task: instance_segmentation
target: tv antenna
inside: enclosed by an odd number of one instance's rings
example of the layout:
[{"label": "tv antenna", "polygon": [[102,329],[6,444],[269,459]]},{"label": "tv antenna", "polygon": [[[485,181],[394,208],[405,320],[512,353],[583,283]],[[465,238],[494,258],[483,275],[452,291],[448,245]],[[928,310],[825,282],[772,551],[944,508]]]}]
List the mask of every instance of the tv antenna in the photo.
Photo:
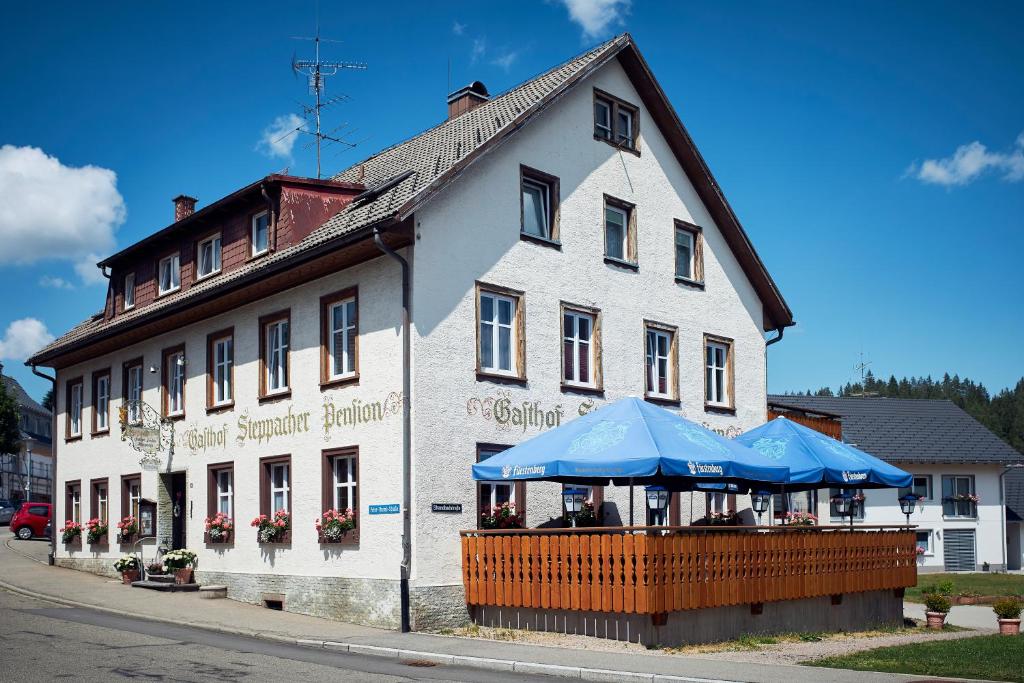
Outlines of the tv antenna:
[{"label": "tv antenna", "polygon": [[306,118],[312,116],[315,121],[315,132],[307,131],[299,127],[298,131],[312,135],[316,146],[317,178],[321,178],[321,147],[324,140],[344,145],[350,148],[356,145],[321,131],[321,110],[348,99],[348,97],[341,94],[330,97],[325,97],[326,78],[336,75],[340,71],[345,69],[364,70],[368,67],[365,63],[349,61],[325,61],[321,59],[320,46],[322,42],[338,43],[342,41],[321,38],[317,21],[316,35],[312,37],[292,37],[298,40],[309,40],[314,42],[316,57],[312,60],[298,60],[293,55],[292,64],[293,73],[307,76],[310,95],[315,95],[315,105],[301,105]]},{"label": "tv antenna", "polygon": [[860,353],[860,360],[854,367],[854,371],[859,371],[861,380],[860,382],[861,390],[859,394],[854,394],[862,397],[877,395],[877,392],[867,392],[865,385],[865,372],[871,364],[871,361],[864,361],[864,355],[862,350]]}]

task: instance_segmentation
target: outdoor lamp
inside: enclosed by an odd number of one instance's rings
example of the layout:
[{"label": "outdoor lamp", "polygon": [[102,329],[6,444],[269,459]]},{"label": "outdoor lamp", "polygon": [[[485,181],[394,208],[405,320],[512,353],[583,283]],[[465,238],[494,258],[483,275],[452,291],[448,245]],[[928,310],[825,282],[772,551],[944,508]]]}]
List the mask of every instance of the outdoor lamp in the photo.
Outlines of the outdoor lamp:
[{"label": "outdoor lamp", "polygon": [[659,521],[663,525],[664,513],[668,503],[669,495],[667,490],[662,486],[646,486],[645,491],[648,508]]},{"label": "outdoor lamp", "polygon": [[900,507],[907,520],[907,526],[910,527],[910,516],[914,511],[919,498],[915,495],[911,494],[907,494],[899,498]]},{"label": "outdoor lamp", "polygon": [[843,491],[832,499],[840,518],[850,514],[850,526],[853,527],[853,497],[848,491]]},{"label": "outdoor lamp", "polygon": [[564,489],[562,495],[565,508],[569,516],[572,528],[576,526],[576,516],[582,509],[583,505],[586,501],[587,492],[583,489]]},{"label": "outdoor lamp", "polygon": [[765,491],[758,491],[751,496],[753,510],[758,516],[758,525],[761,525],[763,513],[767,511],[769,507],[771,499],[771,492]]}]

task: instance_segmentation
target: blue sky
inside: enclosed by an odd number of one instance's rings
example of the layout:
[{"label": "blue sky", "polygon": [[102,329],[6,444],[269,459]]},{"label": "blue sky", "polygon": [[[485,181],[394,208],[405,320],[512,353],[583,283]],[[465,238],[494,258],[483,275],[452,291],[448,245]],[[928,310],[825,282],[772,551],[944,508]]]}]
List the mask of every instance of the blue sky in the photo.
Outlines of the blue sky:
[{"label": "blue sky", "polygon": [[[1024,244],[1024,120],[1022,4],[987,3],[982,11],[961,3],[588,2],[581,0],[509,3],[346,3],[322,1],[322,34],[344,42],[325,46],[328,57],[367,61],[370,70],[337,76],[328,87],[352,98],[328,114],[330,126],[342,124],[358,149],[325,153],[326,172],[338,171],[374,151],[433,125],[444,117],[449,61],[455,86],[479,78],[497,93],[619,31],[631,31],[800,321],[769,353],[770,391],[834,386],[852,379],[861,350],[877,375],[960,372],[999,390],[1024,375],[1021,251]],[[104,290],[88,263],[171,223],[173,195],[193,194],[203,205],[273,170],[313,174],[311,150],[266,134],[308,100],[304,84],[289,73],[291,55],[307,56],[311,45],[289,38],[313,32],[315,6],[310,2],[169,3],[15,4],[4,9],[9,30],[0,46],[0,268],[0,361],[37,396],[46,386],[21,365],[27,348],[70,327],[101,307]]]}]

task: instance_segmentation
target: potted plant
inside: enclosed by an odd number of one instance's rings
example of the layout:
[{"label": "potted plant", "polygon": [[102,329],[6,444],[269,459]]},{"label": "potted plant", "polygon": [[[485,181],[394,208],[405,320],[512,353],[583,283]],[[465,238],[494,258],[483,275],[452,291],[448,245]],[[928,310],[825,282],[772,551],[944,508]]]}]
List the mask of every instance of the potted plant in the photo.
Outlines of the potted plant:
[{"label": "potted plant", "polygon": [[108,525],[106,521],[95,518],[87,521],[87,537],[88,543],[93,545],[106,543],[108,531]]},{"label": "potted plant", "polygon": [[123,544],[133,542],[139,531],[138,520],[133,516],[127,516],[117,523],[119,542]]},{"label": "potted plant", "polygon": [[585,501],[582,505],[580,510],[576,515],[575,523],[577,527],[595,527],[600,526],[598,519],[597,512],[593,503],[589,501]]},{"label": "potted plant", "polygon": [[140,562],[138,556],[134,554],[123,554],[114,564],[114,569],[121,573],[122,580],[125,585],[131,585],[132,582],[139,580],[140,576],[140,570],[139,572]]},{"label": "potted plant", "polygon": [[996,614],[999,627],[1000,634],[1005,635],[1019,635],[1021,621],[1020,616],[1024,605],[1019,598],[1013,597],[1005,597],[996,601],[993,605],[993,610]]},{"label": "potted plant", "polygon": [[162,558],[163,564],[167,571],[173,573],[175,578],[175,583],[180,585],[193,583],[193,570],[197,564],[198,558],[197,554],[192,551],[184,549],[172,550],[164,554]]},{"label": "potted plant", "polygon": [[957,596],[957,604],[962,605],[974,605],[979,603],[981,598],[981,594],[974,591],[967,590],[963,591],[960,591]]},{"label": "potted plant", "polygon": [[146,568],[146,574],[153,576],[161,576],[167,573],[166,567],[160,562],[153,562],[148,564]]},{"label": "potted plant", "polygon": [[951,607],[949,596],[937,592],[925,593],[924,600],[926,611],[927,627],[933,629],[943,629],[945,618]]},{"label": "potted plant", "polygon": [[214,543],[224,543],[229,542],[231,532],[233,528],[233,520],[224,513],[218,512],[212,517],[205,518],[205,528],[209,542]]},{"label": "potted plant", "polygon": [[516,511],[516,507],[514,503],[505,502],[499,505],[484,509],[481,514],[481,526],[485,529],[520,529],[524,527],[524,523],[523,514]]},{"label": "potted plant", "polygon": [[272,517],[262,514],[257,517],[251,522],[251,526],[257,527],[257,537],[259,543],[286,543],[290,529],[290,514],[284,510],[277,510]]},{"label": "potted plant", "polygon": [[739,522],[739,517],[735,510],[729,510],[723,513],[713,512],[706,514],[702,522],[705,526],[737,526]]},{"label": "potted plant", "polygon": [[82,526],[80,523],[70,520],[66,520],[65,525],[59,530],[62,535],[62,542],[66,545],[71,545],[80,542],[82,531]]},{"label": "potted plant", "polygon": [[355,528],[356,524],[354,511],[350,508],[343,511],[329,509],[323,513],[316,523],[317,532],[321,543],[337,543],[342,541],[347,533]]},{"label": "potted plant", "polygon": [[787,512],[785,518],[785,524],[793,526],[802,526],[807,527],[814,526],[818,523],[818,518],[810,512]]}]

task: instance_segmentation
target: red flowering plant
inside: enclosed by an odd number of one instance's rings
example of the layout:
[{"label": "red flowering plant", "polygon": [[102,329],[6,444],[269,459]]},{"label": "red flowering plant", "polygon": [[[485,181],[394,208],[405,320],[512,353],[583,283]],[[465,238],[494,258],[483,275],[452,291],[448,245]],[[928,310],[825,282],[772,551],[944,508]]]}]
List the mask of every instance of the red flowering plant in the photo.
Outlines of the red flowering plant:
[{"label": "red flowering plant", "polygon": [[316,522],[316,529],[323,542],[333,543],[340,542],[349,531],[355,529],[356,524],[354,511],[350,508],[343,511],[331,509],[324,512]]},{"label": "red flowering plant", "polygon": [[214,516],[205,518],[205,529],[210,541],[215,543],[220,542],[226,542],[233,528],[233,520],[224,513],[218,512]]},{"label": "red flowering plant", "polygon": [[94,544],[98,543],[105,538],[108,532],[108,523],[104,520],[98,518],[94,518],[87,521],[87,539],[90,544]]},{"label": "red flowering plant", "polygon": [[725,512],[708,512],[703,520],[706,525],[713,526],[735,526],[739,524],[739,516],[735,510],[729,510]]},{"label": "red flowering plant", "polygon": [[133,516],[127,516],[117,523],[118,533],[121,542],[125,542],[133,536],[139,533],[139,529],[138,520]]},{"label": "red flowering plant", "polygon": [[506,502],[499,505],[484,509],[481,514],[481,526],[485,529],[517,529],[524,528],[524,514],[516,511],[516,507],[514,503]]},{"label": "red flowering plant", "polygon": [[786,524],[796,526],[815,526],[818,522],[818,518],[814,515],[808,512],[788,512],[785,518]]},{"label": "red flowering plant", "polygon": [[72,520],[66,520],[64,526],[59,530],[62,535],[62,542],[65,544],[69,544],[73,542],[81,536],[83,528],[81,524]]},{"label": "red flowering plant", "polygon": [[285,510],[277,510],[272,517],[262,514],[252,520],[251,525],[257,528],[257,535],[259,543],[269,543],[282,542],[289,531],[291,527],[290,520],[290,513]]}]

